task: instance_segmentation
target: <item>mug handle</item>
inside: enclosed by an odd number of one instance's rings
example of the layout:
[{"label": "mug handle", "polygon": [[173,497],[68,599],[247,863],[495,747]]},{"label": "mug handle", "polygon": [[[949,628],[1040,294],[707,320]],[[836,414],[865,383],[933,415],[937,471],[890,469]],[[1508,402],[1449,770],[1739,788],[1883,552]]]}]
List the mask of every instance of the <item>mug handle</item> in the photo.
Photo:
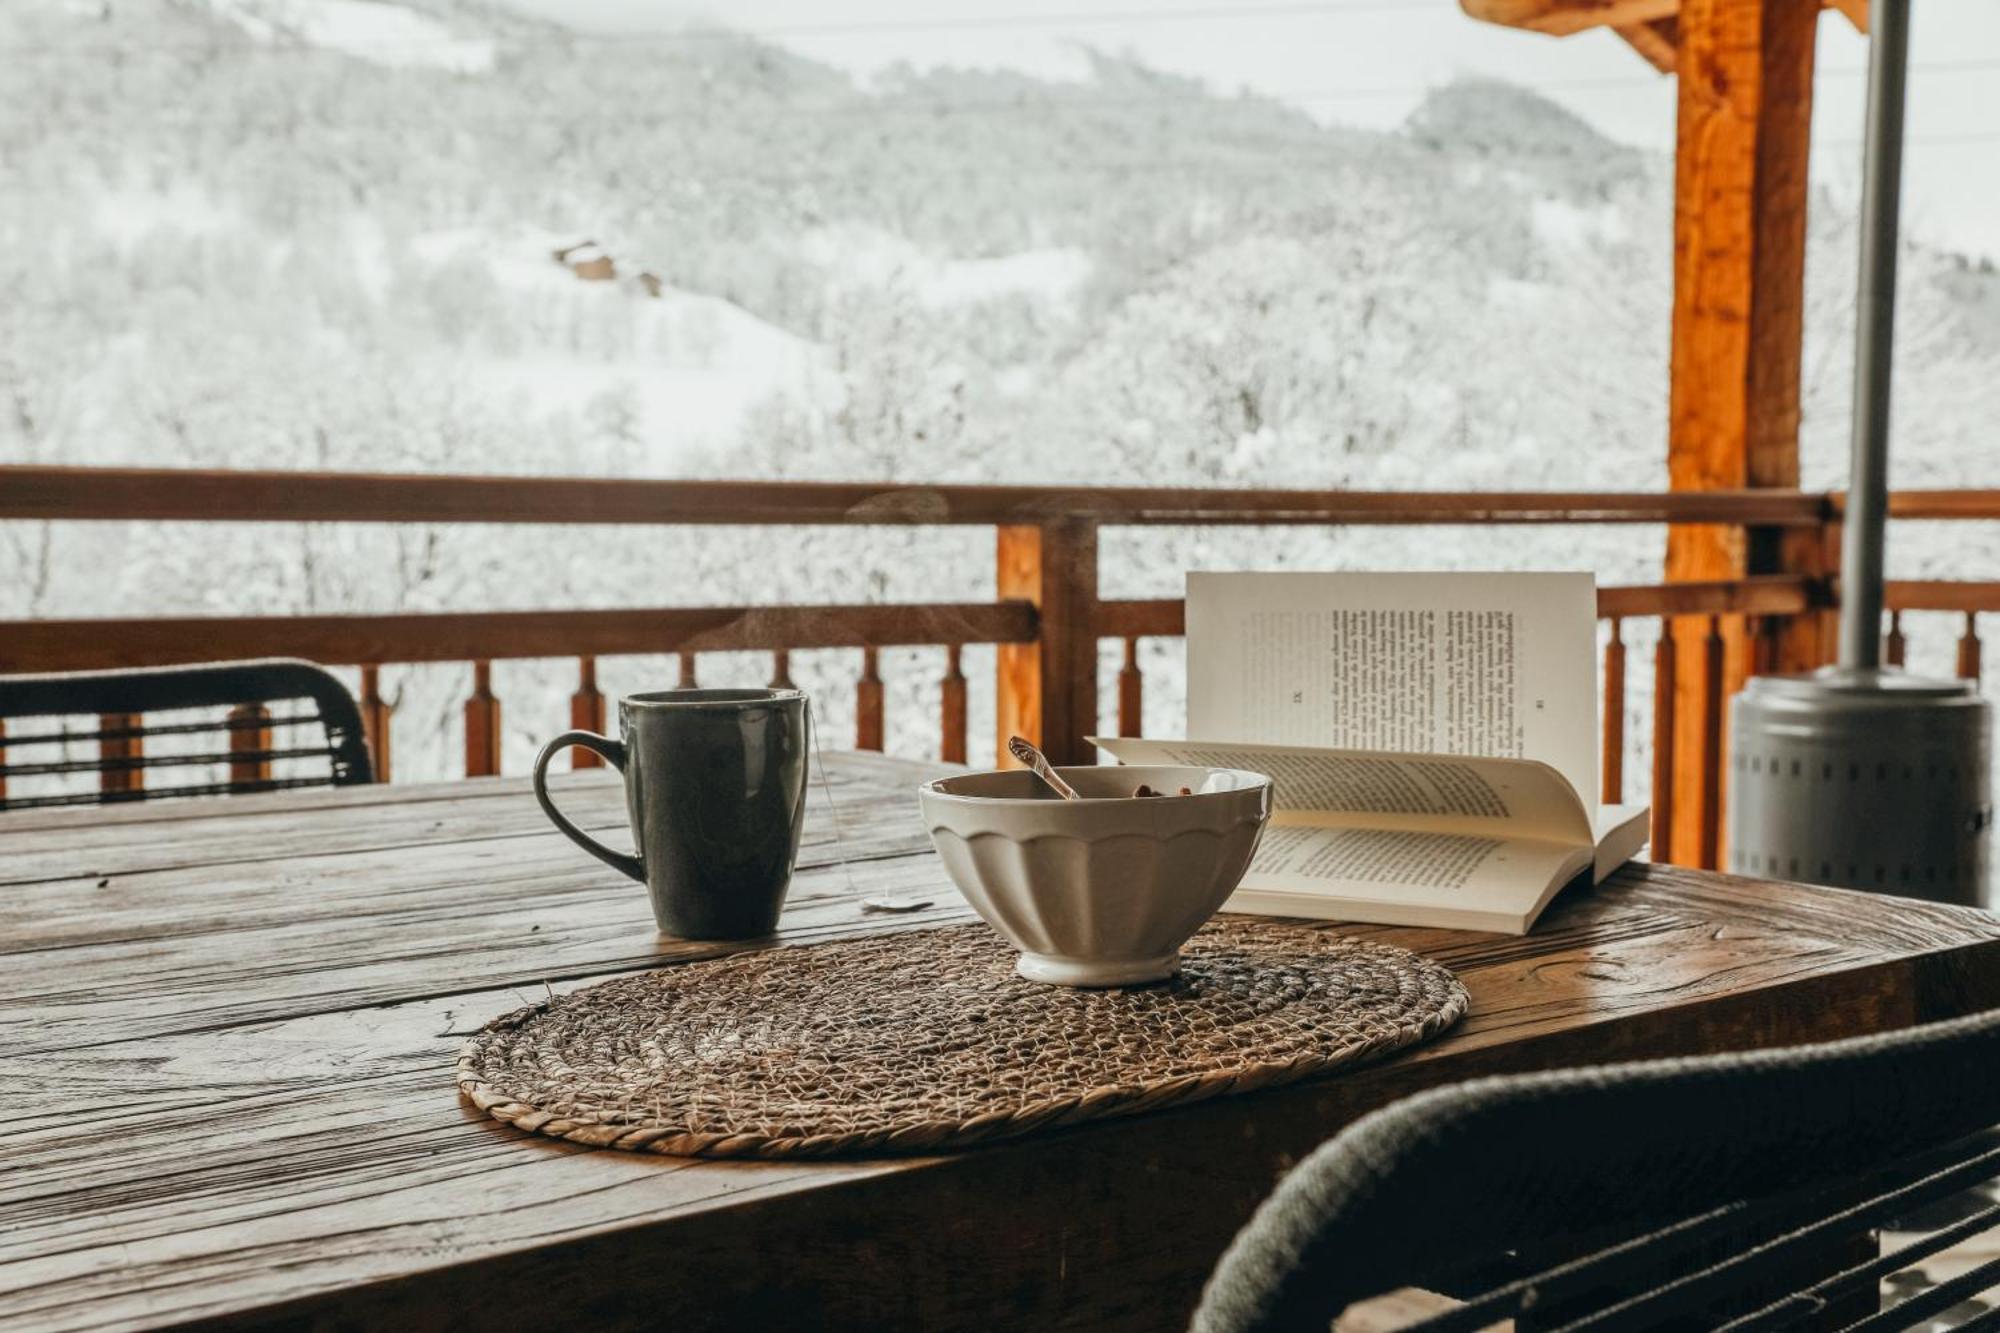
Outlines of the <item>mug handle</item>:
[{"label": "mug handle", "polygon": [[534,792],[543,811],[561,832],[587,852],[633,879],[644,883],[645,873],[642,858],[606,846],[581,830],[556,808],[545,785],[548,765],[561,749],[575,744],[593,752],[623,774],[626,767],[626,749],[620,741],[588,731],[572,730],[555,737],[542,748],[535,761],[532,783]]}]

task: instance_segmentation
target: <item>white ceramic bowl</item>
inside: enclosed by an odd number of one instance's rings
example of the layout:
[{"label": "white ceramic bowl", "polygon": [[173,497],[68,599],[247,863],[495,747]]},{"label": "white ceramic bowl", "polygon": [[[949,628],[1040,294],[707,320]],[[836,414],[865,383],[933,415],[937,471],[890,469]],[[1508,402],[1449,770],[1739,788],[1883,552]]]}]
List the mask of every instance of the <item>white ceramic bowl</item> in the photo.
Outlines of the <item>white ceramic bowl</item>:
[{"label": "white ceramic bowl", "polygon": [[[919,788],[920,805],[936,847],[952,879],[980,916],[1022,950],[1015,970],[1029,980],[1073,986],[1120,986],[1159,980],[1177,972],[1180,946],[1223,904],[1247,870],[1270,811],[1271,781],[1262,774],[1232,769],[1153,766],[1095,766],[1058,769],[1085,799],[1064,801],[1026,769],[986,772],[939,779]],[[1140,783],[1168,793],[1190,786],[1194,795],[1134,798],[1129,794]]]}]

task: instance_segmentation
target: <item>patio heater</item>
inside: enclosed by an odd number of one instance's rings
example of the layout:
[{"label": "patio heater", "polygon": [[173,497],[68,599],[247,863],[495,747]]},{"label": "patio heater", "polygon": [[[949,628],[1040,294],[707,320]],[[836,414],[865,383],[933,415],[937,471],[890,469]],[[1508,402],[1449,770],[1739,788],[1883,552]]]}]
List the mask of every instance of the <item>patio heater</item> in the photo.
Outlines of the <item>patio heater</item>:
[{"label": "patio heater", "polygon": [[1872,0],[1850,485],[1845,516],[1838,663],[1808,674],[1755,677],[1733,703],[1728,812],[1729,868],[1739,873],[1780,877],[1984,906],[1991,810],[1989,795],[1990,710],[1972,682],[1920,676],[1882,666],[1881,641],[1889,420],[1909,0]]}]

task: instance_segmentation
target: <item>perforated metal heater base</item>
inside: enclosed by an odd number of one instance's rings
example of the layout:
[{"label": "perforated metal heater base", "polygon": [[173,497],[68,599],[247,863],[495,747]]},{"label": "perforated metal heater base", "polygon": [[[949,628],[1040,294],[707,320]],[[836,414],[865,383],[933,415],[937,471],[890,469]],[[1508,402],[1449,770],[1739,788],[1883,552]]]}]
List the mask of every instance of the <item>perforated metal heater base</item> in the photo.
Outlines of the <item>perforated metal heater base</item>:
[{"label": "perforated metal heater base", "polygon": [[1755,677],[1732,704],[1727,834],[1729,868],[1736,873],[1784,878],[1978,906],[1986,905],[1991,811],[1989,788],[1990,708],[1971,682],[1911,675],[1898,670],[1855,671],[1831,667],[1807,675]]}]

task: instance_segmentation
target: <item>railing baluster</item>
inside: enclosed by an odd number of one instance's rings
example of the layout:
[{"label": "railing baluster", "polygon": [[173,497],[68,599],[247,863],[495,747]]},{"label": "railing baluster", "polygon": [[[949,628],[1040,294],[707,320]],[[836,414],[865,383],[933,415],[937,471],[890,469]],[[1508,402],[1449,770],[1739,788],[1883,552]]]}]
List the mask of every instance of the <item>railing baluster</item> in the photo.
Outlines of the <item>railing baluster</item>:
[{"label": "railing baluster", "polygon": [[1602,755],[1602,801],[1608,805],[1622,802],[1625,738],[1625,695],[1626,647],[1621,636],[1622,619],[1613,616],[1609,621],[1610,635],[1604,651]]},{"label": "railing baluster", "polygon": [[365,740],[372,758],[376,782],[391,781],[391,708],[381,695],[379,685],[379,666],[363,665],[361,669],[362,690],[359,703]]},{"label": "railing baluster", "polygon": [[468,777],[491,776],[500,773],[501,702],[492,693],[490,661],[474,661],[474,689],[464,708],[466,771]]},{"label": "railing baluster", "polygon": [[1956,673],[1960,678],[1980,682],[1982,671],[1982,645],[1977,633],[1977,612],[1967,611],[1965,615],[1965,631],[1957,642]]},{"label": "railing baluster", "polygon": [[[7,794],[7,773],[4,754],[0,754],[0,804],[5,802]],[[0,740],[4,740],[7,734],[5,719],[0,719]]]},{"label": "railing baluster", "polygon": [[1700,869],[1716,869],[1720,861],[1722,792],[1725,766],[1723,743],[1725,664],[1725,643],[1718,615],[1710,615],[1704,643],[1703,670],[1703,719],[1704,751],[1711,758],[1702,785],[1699,861]]},{"label": "railing baluster", "polygon": [[1676,717],[1676,649],[1670,616],[1661,616],[1660,634],[1655,653],[1653,761],[1651,802],[1652,822],[1650,853],[1654,863],[1671,863],[1674,822],[1674,789],[1675,785],[1674,744]]},{"label": "railing baluster", "polygon": [[1889,616],[1889,628],[1885,642],[1884,659],[1887,665],[1899,668],[1905,666],[1906,648],[1906,639],[1902,628],[1900,611],[1890,611]]},{"label": "railing baluster", "polygon": [[946,645],[946,669],[941,684],[940,723],[940,755],[943,762],[966,763],[968,734],[967,705],[967,683],[962,671],[962,645],[953,643]]},{"label": "railing baluster", "polygon": [[856,748],[865,751],[880,751],[884,749],[884,687],[879,675],[878,650],[873,646],[864,646],[863,651],[862,670],[856,686]]},{"label": "railing baluster", "polygon": [[770,687],[776,689],[788,689],[795,688],[789,672],[789,649],[778,649],[773,651],[773,673],[769,683]]},{"label": "railing baluster", "polygon": [[229,749],[233,756],[247,755],[253,757],[232,757],[230,764],[230,781],[234,784],[268,781],[273,775],[270,759],[257,754],[271,748],[270,712],[262,704],[250,703],[233,707],[227,715],[229,724]]},{"label": "railing baluster", "polygon": [[[135,760],[143,756],[143,737],[134,735],[127,737],[108,737],[99,741],[100,759],[108,763],[124,760]],[[106,768],[100,772],[100,790],[107,793],[139,790],[144,786],[143,771],[136,766],[127,768]],[[100,715],[99,724],[102,731],[138,730],[143,724],[142,715],[115,713]]]},{"label": "railing baluster", "polygon": [[1143,676],[1138,664],[1137,655],[1138,637],[1128,636],[1123,639],[1123,660],[1118,679],[1118,721],[1119,735],[1125,737],[1137,737],[1141,735],[1143,723]]},{"label": "railing baluster", "polygon": [[696,661],[696,652],[683,650],[678,653],[679,674],[676,688],[687,689],[697,688]]},{"label": "railing baluster", "polygon": [[1763,615],[1754,618],[1753,656],[1752,675],[1772,674],[1778,671],[1781,658],[1781,637],[1787,618],[1776,615]]},{"label": "railing baluster", "polygon": [[[600,733],[604,732],[606,717],[605,700],[597,684],[596,657],[587,655],[579,657],[579,688],[570,699],[570,724],[572,728]],[[573,770],[603,766],[603,759],[580,745],[570,747]]]}]

